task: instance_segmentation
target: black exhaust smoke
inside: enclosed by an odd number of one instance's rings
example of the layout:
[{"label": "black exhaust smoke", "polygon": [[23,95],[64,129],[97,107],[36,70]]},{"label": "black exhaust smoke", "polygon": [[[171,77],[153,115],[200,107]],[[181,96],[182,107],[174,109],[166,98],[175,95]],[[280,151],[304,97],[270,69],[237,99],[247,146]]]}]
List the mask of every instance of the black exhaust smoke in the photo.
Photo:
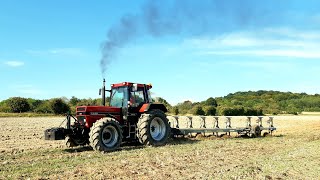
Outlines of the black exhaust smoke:
[{"label": "black exhaust smoke", "polygon": [[115,57],[117,51],[128,43],[137,38],[148,35],[155,37],[160,37],[166,35],[185,35],[198,36],[205,35],[214,37],[217,34],[225,33],[236,30],[239,31],[249,28],[263,28],[277,24],[281,24],[282,20],[281,15],[286,13],[286,9],[290,9],[289,5],[290,1],[286,1],[270,0],[266,1],[246,0],[211,0],[195,1],[191,0],[163,2],[165,1],[150,1],[145,3],[137,14],[129,14],[125,15],[107,31],[107,39],[101,44],[102,56],[100,64],[102,74],[103,78],[110,63]]}]

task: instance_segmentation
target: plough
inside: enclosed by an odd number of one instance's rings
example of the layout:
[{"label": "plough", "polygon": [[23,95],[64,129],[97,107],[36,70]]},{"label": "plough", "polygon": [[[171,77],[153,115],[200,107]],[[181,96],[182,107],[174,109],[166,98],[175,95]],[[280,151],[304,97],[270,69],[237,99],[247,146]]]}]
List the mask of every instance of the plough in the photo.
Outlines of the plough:
[{"label": "plough", "polygon": [[[184,135],[201,134],[206,135],[208,133],[219,137],[219,133],[224,133],[222,135],[226,134],[229,135],[234,132],[240,135],[247,135],[251,137],[256,137],[261,136],[262,131],[265,131],[264,136],[268,134],[272,135],[272,132],[276,130],[273,124],[273,117],[267,116],[260,116],[256,117],[256,121],[256,124],[252,124],[252,121],[255,117],[251,116],[247,116],[244,127],[232,127],[231,119],[236,117],[227,116],[229,117],[221,116],[167,116],[171,128],[172,134],[176,136],[179,135]],[[263,125],[263,119],[267,119],[266,123],[268,124],[265,128]],[[224,125],[220,125],[222,120],[224,120]],[[211,126],[208,125],[208,121],[211,121]],[[180,121],[185,122],[184,126]],[[194,125],[197,123],[198,126]]]}]

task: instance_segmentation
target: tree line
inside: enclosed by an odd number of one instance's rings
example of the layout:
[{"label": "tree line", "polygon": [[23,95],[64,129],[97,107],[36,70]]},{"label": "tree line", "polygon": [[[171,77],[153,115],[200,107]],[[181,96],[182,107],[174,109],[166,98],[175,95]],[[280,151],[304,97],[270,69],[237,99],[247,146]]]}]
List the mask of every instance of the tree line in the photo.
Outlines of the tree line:
[{"label": "tree line", "polygon": [[[185,115],[189,114],[196,115],[213,115],[236,116],[248,115],[249,116],[255,116],[267,114],[271,114],[275,115],[280,114],[298,114],[304,111],[316,112],[320,112],[320,94],[310,95],[303,93],[298,93],[274,91],[260,91],[252,91],[231,93],[226,96],[215,98],[211,97],[206,100],[199,102],[184,101],[173,106],[164,99],[160,97],[153,100],[156,102],[163,103],[168,109],[170,114],[181,115]],[[39,113],[62,114],[70,112],[75,114],[76,106],[87,105],[101,105],[101,98],[93,99],[80,99],[73,96],[69,99],[64,97],[43,100],[19,97],[12,97],[0,102],[0,112],[11,112],[15,113],[28,112]],[[109,98],[106,99],[108,105]]]},{"label": "tree line", "polygon": [[172,106],[165,100],[159,97],[159,101],[167,106],[171,114],[177,114],[184,115],[188,114],[199,115],[210,115],[233,116],[256,116],[268,114],[272,115],[283,114],[292,114],[296,115],[304,111],[309,112],[320,112],[320,94],[311,95],[304,93],[281,92],[279,91],[267,91],[261,90],[259,91],[251,91],[231,93],[223,97],[219,97],[215,98],[211,97],[204,101],[198,102],[185,101],[174,106]]},{"label": "tree line", "polygon": [[[68,112],[73,113],[75,113],[76,107],[76,106],[89,105],[101,105],[102,101],[100,98],[94,99],[88,98],[90,99],[80,99],[73,96],[69,99],[65,97],[59,98],[55,98],[43,100],[35,99],[32,98],[14,97],[9,98],[0,102],[0,112],[7,112],[16,113],[29,112],[45,114],[64,114]],[[110,99],[106,97],[107,101]]]}]

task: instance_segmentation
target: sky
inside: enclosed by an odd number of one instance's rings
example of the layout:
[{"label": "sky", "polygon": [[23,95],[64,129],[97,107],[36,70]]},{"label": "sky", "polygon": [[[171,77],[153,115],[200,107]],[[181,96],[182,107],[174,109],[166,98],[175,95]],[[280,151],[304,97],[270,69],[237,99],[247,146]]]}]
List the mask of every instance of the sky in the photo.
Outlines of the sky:
[{"label": "sky", "polygon": [[173,105],[186,100],[203,101],[210,97],[220,97],[239,91],[275,90],[279,91],[315,94],[320,92],[320,1],[310,0],[260,0],[209,0],[193,1],[189,0],[153,1],[138,0],[134,1],[65,1],[61,0],[49,1],[31,0],[27,1],[1,0],[0,8],[0,100],[18,96],[27,98],[46,99],[57,97],[99,98],[98,91],[105,77],[107,85],[124,81],[151,84],[153,97],[162,97]]}]

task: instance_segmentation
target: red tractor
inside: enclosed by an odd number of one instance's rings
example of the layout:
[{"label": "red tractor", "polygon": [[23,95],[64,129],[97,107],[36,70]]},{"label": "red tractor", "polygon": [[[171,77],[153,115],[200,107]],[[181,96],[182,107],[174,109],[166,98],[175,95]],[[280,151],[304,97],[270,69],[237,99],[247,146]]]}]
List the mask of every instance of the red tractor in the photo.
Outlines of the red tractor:
[{"label": "red tractor", "polygon": [[[156,146],[165,145],[171,133],[171,129],[166,115],[167,109],[163,104],[153,103],[149,91],[153,87],[150,85],[125,82],[111,85],[111,90],[105,90],[105,81],[104,79],[102,89],[100,89],[100,95],[102,95],[102,106],[80,106],[76,107],[76,116],[67,115],[67,122],[66,128],[53,128],[45,130],[45,140],[60,140],[65,139],[68,147],[71,147],[88,144],[95,150],[107,152],[117,150],[123,141],[138,141],[142,144]],[[110,102],[109,106],[105,106],[106,99],[105,94],[106,91],[110,92]],[[73,118],[74,122],[71,122]]]}]

